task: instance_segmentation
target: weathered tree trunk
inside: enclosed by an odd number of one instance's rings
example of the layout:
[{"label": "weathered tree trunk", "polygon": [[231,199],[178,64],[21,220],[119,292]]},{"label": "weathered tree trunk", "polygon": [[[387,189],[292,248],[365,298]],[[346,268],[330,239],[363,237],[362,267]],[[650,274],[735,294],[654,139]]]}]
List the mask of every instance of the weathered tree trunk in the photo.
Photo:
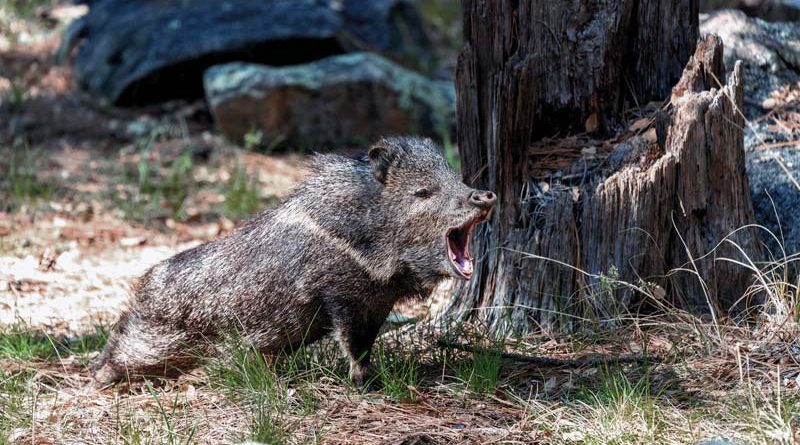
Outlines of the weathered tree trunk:
[{"label": "weathered tree trunk", "polygon": [[[693,58],[698,36],[698,0],[625,0],[558,2],[543,0],[465,0],[464,5],[464,47],[459,59],[457,78],[459,140],[464,177],[478,187],[497,191],[501,202],[490,223],[481,227],[471,251],[479,261],[472,281],[458,285],[445,313],[456,318],[478,318],[494,329],[533,330],[542,326],[569,327],[575,319],[611,319],[637,301],[629,287],[619,286],[614,279],[655,289],[652,293],[688,309],[717,313],[730,307],[746,291],[750,278],[742,268],[714,259],[736,256],[730,244],[713,250],[729,233],[754,220],[744,167],[742,129],[742,80],[738,69],[724,88],[724,72],[721,42],[712,36],[701,41]],[[751,233],[734,237],[750,253],[758,249]],[[664,106],[649,104],[666,100]]]}]

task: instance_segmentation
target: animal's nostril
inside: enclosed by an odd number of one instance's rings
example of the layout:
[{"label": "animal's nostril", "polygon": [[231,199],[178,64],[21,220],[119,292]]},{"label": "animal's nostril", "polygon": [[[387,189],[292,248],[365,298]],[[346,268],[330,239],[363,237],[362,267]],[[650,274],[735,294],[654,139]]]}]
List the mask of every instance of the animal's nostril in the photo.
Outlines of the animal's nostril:
[{"label": "animal's nostril", "polygon": [[492,192],[486,191],[473,191],[470,196],[470,202],[474,205],[480,207],[487,207],[491,206],[495,203],[496,199],[496,195]]}]

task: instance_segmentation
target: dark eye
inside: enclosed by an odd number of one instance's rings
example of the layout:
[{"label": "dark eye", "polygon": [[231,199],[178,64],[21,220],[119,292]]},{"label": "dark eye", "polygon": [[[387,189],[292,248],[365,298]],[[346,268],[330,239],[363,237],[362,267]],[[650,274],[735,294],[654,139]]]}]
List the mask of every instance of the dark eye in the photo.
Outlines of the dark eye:
[{"label": "dark eye", "polygon": [[415,197],[423,199],[431,197],[433,193],[431,189],[426,188],[423,188],[416,190],[413,194]]}]

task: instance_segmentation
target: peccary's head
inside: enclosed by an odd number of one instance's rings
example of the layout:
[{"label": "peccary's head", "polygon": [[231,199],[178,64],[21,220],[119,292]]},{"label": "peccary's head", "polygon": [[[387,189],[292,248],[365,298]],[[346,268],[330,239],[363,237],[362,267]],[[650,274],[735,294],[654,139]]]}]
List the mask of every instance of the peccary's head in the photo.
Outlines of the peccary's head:
[{"label": "peccary's head", "polygon": [[430,140],[413,138],[385,138],[370,148],[368,156],[373,175],[381,185],[378,200],[385,227],[392,232],[392,243],[395,247],[401,265],[424,283],[433,283],[446,276],[468,279],[472,276],[474,263],[469,250],[471,235],[476,225],[488,218],[496,200],[494,193],[468,187],[446,162],[441,149]]}]

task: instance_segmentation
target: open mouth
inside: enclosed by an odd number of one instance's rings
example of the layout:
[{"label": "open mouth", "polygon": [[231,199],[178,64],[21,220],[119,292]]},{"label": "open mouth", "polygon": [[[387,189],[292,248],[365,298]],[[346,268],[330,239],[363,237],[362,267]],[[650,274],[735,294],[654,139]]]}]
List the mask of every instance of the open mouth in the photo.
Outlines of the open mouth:
[{"label": "open mouth", "polygon": [[491,209],[482,210],[482,211],[462,225],[450,228],[445,233],[445,240],[447,248],[447,255],[451,264],[458,275],[467,280],[471,278],[474,268],[474,261],[469,252],[469,246],[472,233],[475,226],[488,218]]}]

